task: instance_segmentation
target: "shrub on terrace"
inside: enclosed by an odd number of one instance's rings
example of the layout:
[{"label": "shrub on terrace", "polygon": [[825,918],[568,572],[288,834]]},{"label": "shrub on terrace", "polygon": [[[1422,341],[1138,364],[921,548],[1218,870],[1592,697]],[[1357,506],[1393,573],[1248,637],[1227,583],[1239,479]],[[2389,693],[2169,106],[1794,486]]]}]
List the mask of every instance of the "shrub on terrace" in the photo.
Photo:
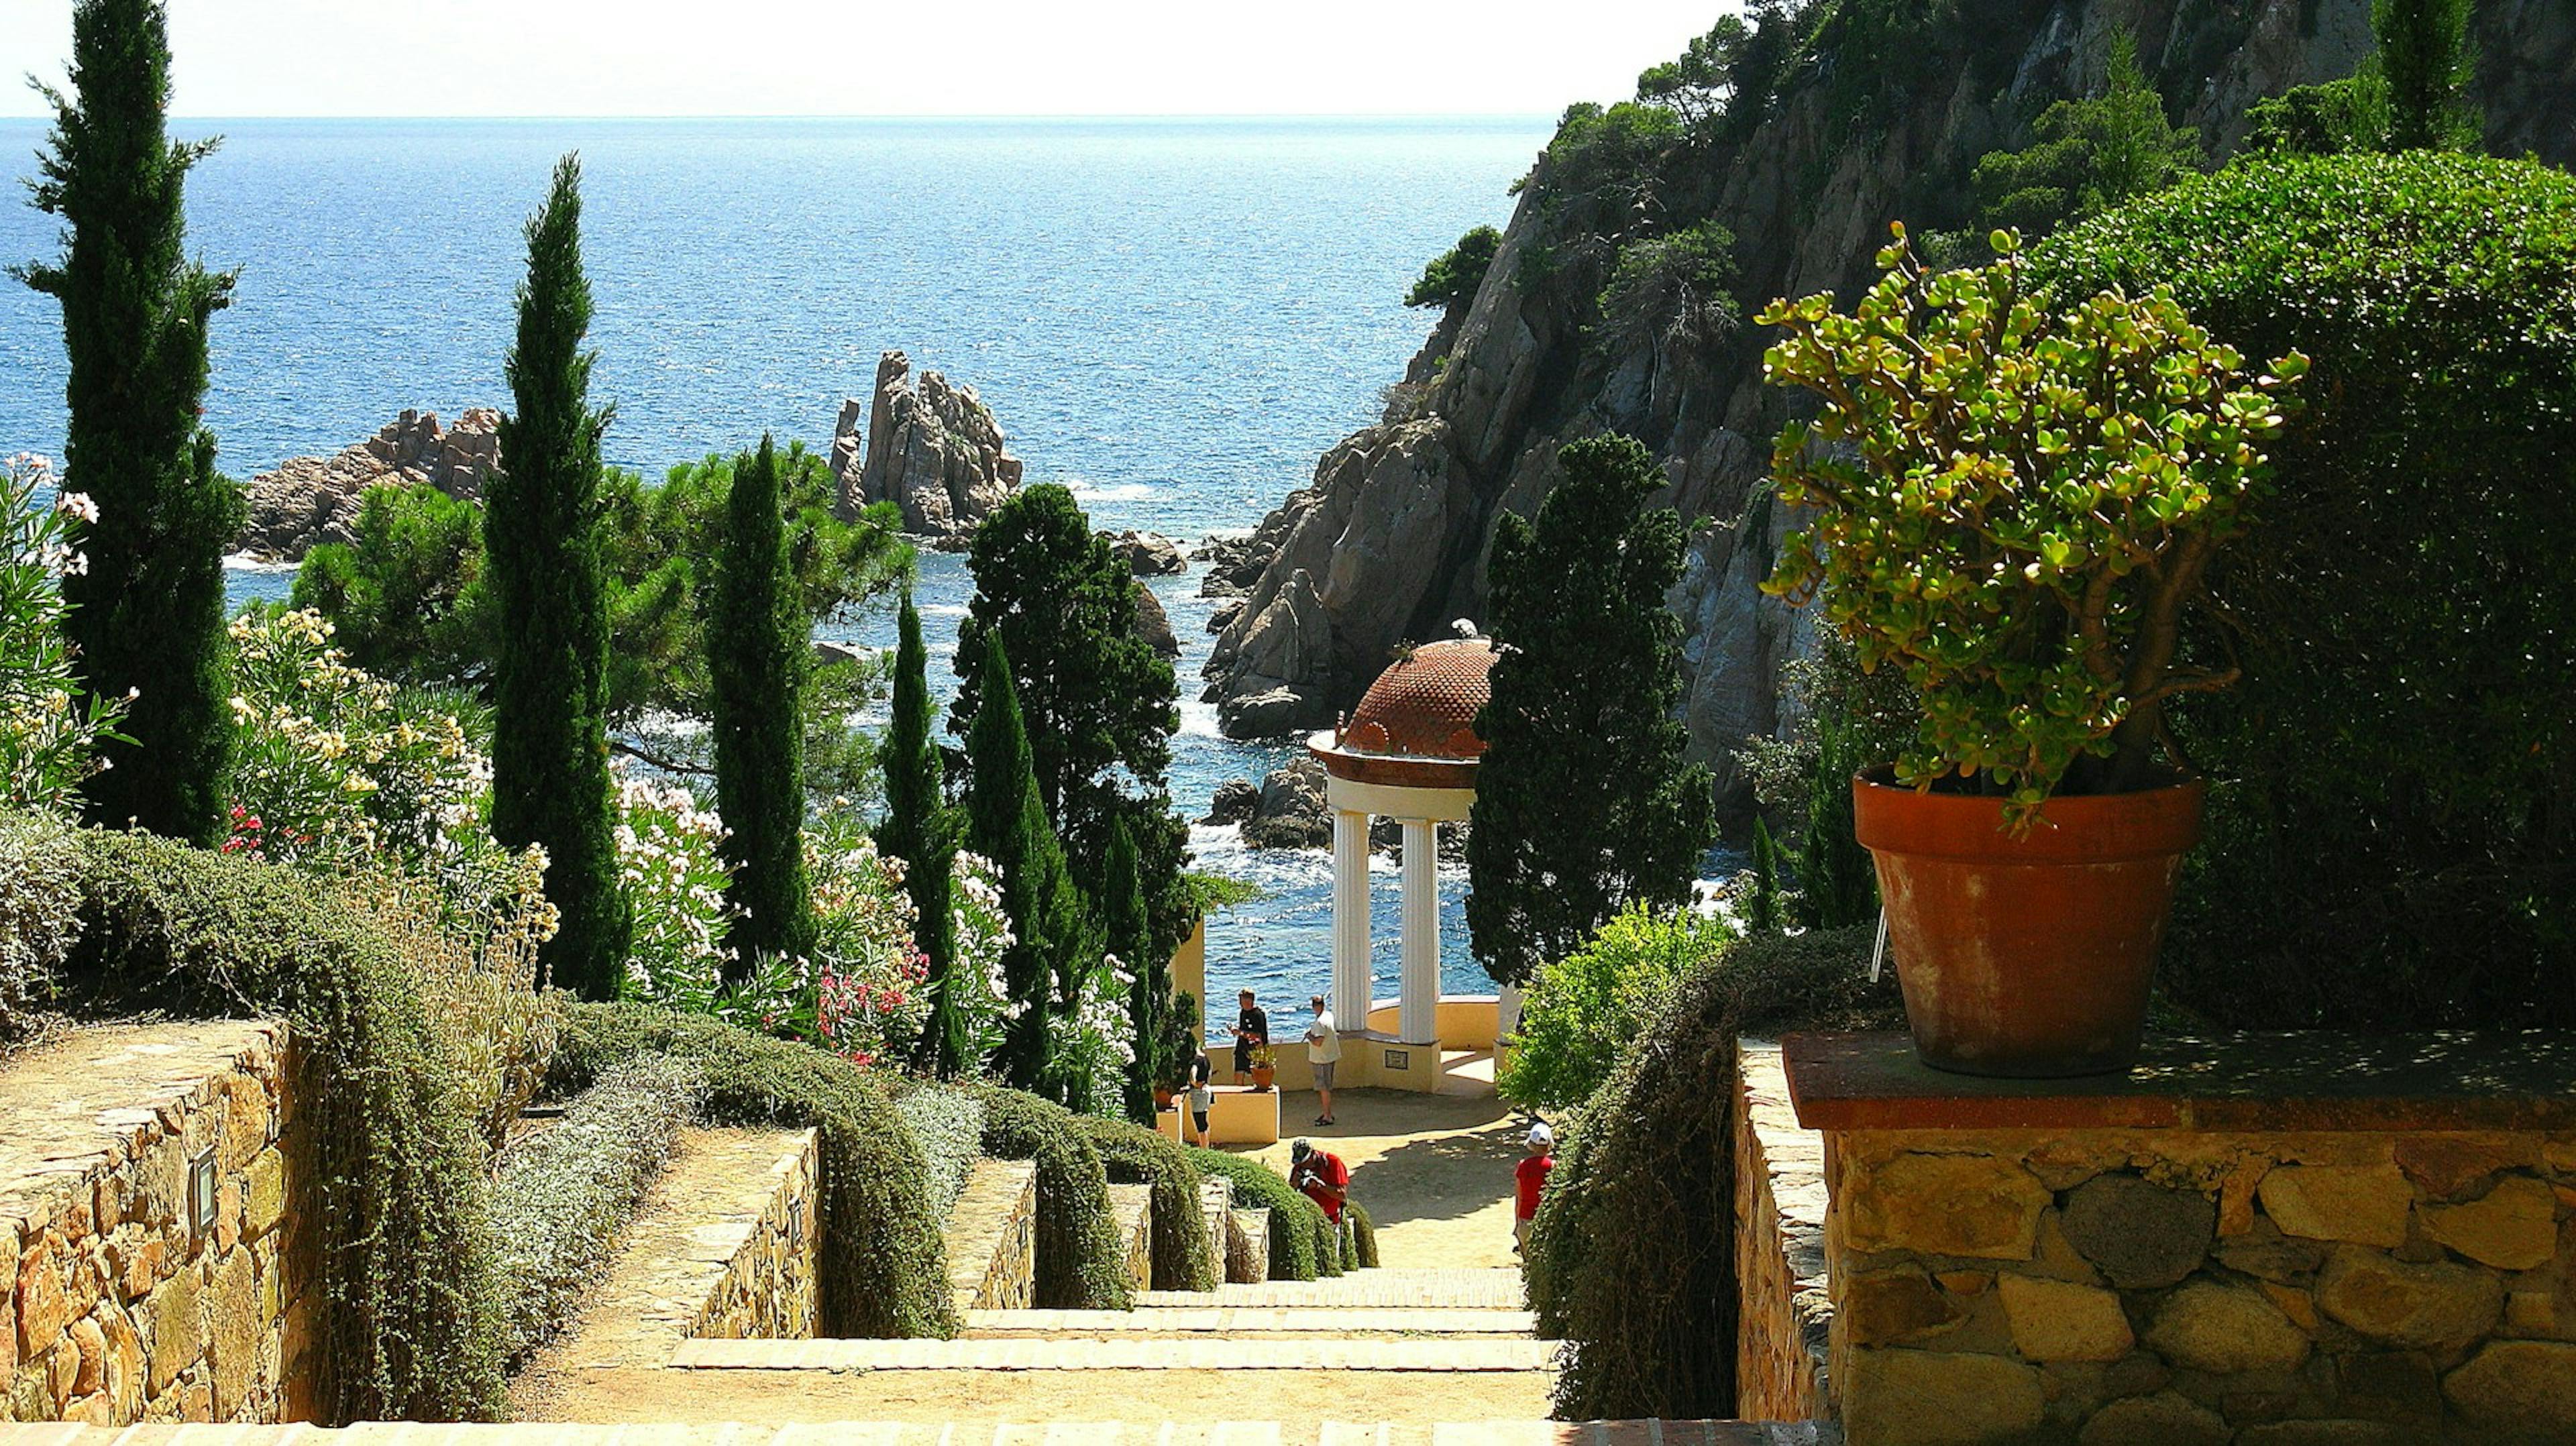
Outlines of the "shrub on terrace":
[{"label": "shrub on terrace", "polygon": [[2179,741],[2211,783],[2209,839],[2189,866],[2163,961],[2176,1001],[2232,1026],[2388,1029],[2576,1023],[2576,930],[2564,902],[2576,888],[2576,817],[2564,788],[2576,765],[2576,714],[2565,705],[2576,664],[2576,630],[2559,577],[2576,533],[2576,179],[2543,165],[2420,152],[2249,161],[2142,200],[2036,248],[2033,271],[2063,293],[2161,283],[2215,336],[2259,356],[2295,346],[2313,359],[2306,408],[2274,443],[2276,489],[2250,515],[2250,544],[2224,554],[2209,583],[2226,608],[2207,643],[2240,656],[2246,677],[2230,692],[2194,698],[2174,722]]},{"label": "shrub on terrace", "polygon": [[85,928],[66,976],[111,1009],[148,996],[154,1008],[212,1014],[281,1012],[294,1030],[298,1116],[313,1145],[310,1211],[326,1308],[320,1315],[322,1370],[316,1393],[326,1419],[495,1419],[503,1413],[504,1301],[488,1218],[483,1144],[450,1039],[460,1019],[417,987],[419,953],[434,940],[383,926],[359,901],[298,871],[183,846],[140,833],[83,833],[75,850]]},{"label": "shrub on terrace", "polygon": [[1251,1158],[1210,1149],[1189,1148],[1189,1159],[1203,1174],[1226,1178],[1234,1183],[1234,1199],[1242,1206],[1269,1210],[1268,1249],[1270,1278],[1281,1280],[1314,1280],[1322,1270],[1317,1250],[1318,1228],[1323,1221],[1322,1209],[1295,1189],[1277,1172]]},{"label": "shrub on terrace", "polygon": [[1524,1261],[1528,1295],[1543,1337],[1566,1341],[1555,1398],[1560,1419],[1721,1419],[1734,1416],[1735,1298],[1728,1115],[1738,1034],[1797,1028],[1889,1028],[1902,1017],[1893,979],[1865,982],[1873,931],[1856,929],[1750,938],[1715,954],[1679,981],[1645,1021],[1569,1132],[1546,1190]]},{"label": "shrub on terrace", "polygon": [[628,1003],[577,1005],[571,1010],[551,1081],[560,1091],[584,1088],[614,1064],[638,1054],[665,1053],[701,1069],[707,1082],[706,1114],[716,1124],[781,1124],[819,1129],[823,1250],[821,1327],[840,1337],[946,1337],[956,1332],[941,1231],[922,1151],[885,1088],[847,1060],[807,1045],[758,1035],[713,1019]]},{"label": "shrub on terrace", "polygon": [[965,1090],[923,1085],[901,1094],[897,1104],[923,1155],[934,1215],[944,1222],[951,1214],[977,1161],[981,1158],[980,1145],[985,1111],[981,1101]]},{"label": "shrub on terrace", "polygon": [[560,1121],[502,1149],[495,1162],[491,1220],[500,1255],[501,1286],[509,1332],[508,1359],[515,1369],[568,1322],[581,1293],[613,1258],[620,1235],[667,1162],[681,1127],[696,1113],[706,1082],[696,1067],[662,1056],[641,1055],[612,1066],[567,1107]]},{"label": "shrub on terrace", "polygon": [[976,1086],[973,1093],[986,1105],[981,1147],[989,1158],[1033,1161],[1037,1168],[1038,1214],[1035,1307],[1043,1309],[1129,1309],[1132,1305],[1132,1285],[1126,1274],[1124,1244],[1118,1237],[1104,1164],[1079,1117],[1049,1101],[1019,1091],[992,1086]]},{"label": "shrub on terrace", "polygon": [[70,831],[48,815],[0,813],[0,1051],[37,1028],[36,1009],[53,998],[57,971],[80,933],[81,877]]},{"label": "shrub on terrace", "polygon": [[1369,1269],[1378,1267],[1380,1263],[1379,1251],[1373,1219],[1357,1201],[1352,1201],[1345,1207],[1353,1249],[1351,1268]]},{"label": "shrub on terrace", "polygon": [[1515,1044],[1497,1083],[1502,1096],[1528,1108],[1553,1111],[1575,1108],[1591,1097],[1617,1066],[1624,1046],[1659,1009],[1679,981],[1714,958],[1736,935],[1723,919],[1682,911],[1658,911],[1637,903],[1619,912],[1586,946],[1539,969],[1526,995]]},{"label": "shrub on terrace", "polygon": [[1222,1270],[1203,1225],[1200,1174],[1183,1146],[1147,1127],[1093,1116],[1076,1116],[1075,1123],[1101,1157],[1108,1181],[1121,1184],[1146,1184],[1152,1188],[1152,1276],[1155,1289],[1207,1291],[1222,1283]]}]

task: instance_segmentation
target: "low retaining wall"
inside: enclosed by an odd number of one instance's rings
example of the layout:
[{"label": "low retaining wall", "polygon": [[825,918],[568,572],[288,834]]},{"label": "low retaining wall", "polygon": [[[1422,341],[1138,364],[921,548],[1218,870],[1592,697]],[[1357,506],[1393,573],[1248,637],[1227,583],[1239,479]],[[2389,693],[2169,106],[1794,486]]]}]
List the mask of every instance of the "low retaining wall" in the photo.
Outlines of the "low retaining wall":
[{"label": "low retaining wall", "polygon": [[1142,1292],[1153,1288],[1152,1273],[1153,1192],[1151,1186],[1142,1184],[1114,1184],[1109,1187],[1113,1219],[1120,1238],[1125,1242],[1125,1258],[1127,1273],[1135,1290]]},{"label": "low retaining wall", "polygon": [[1778,1045],[1747,1040],[1740,1045],[1731,1126],[1738,1314],[1735,1415],[1746,1420],[1800,1422],[1827,1416],[1827,1358],[1832,1308],[1827,1284],[1825,1154],[1822,1134],[1799,1127],[1790,1100]]},{"label": "low retaining wall", "polygon": [[1228,1283],[1258,1284],[1269,1279],[1268,1230],[1270,1213],[1267,1208],[1237,1207],[1229,1213],[1225,1257],[1225,1278]]},{"label": "low retaining wall", "polygon": [[944,1236],[953,1302],[958,1311],[1032,1308],[1034,1297],[1035,1257],[1036,1168],[1033,1162],[980,1159],[974,1166],[945,1227]]},{"label": "low retaining wall", "polygon": [[193,1022],[185,1024],[91,1028],[13,1059],[0,1072],[0,1421],[70,1420],[115,1427],[140,1422],[271,1422],[309,1418],[315,1377],[311,1247],[294,1225],[305,1192],[300,1139],[293,1131],[285,1027],[275,1023]]},{"label": "low retaining wall", "polygon": [[[689,1337],[737,1339],[807,1339],[816,1335],[819,1313],[820,1206],[816,1133],[811,1129],[795,1133],[767,1168],[766,1199],[755,1218],[701,1226],[691,1233],[707,1264],[722,1256],[721,1269],[687,1331]],[[745,1195],[761,1190],[762,1181],[755,1174]]]},{"label": "low retaining wall", "polygon": [[2171,1042],[2125,1081],[1983,1082],[1924,1071],[1900,1036],[1802,1036],[1787,1041],[1788,1073],[1802,1122],[1825,1132],[1831,1193],[1832,1387],[1851,1445],[2074,1439],[2079,1441],[2576,1440],[2576,1038],[2553,1036],[2356,1041],[2297,1035]]}]

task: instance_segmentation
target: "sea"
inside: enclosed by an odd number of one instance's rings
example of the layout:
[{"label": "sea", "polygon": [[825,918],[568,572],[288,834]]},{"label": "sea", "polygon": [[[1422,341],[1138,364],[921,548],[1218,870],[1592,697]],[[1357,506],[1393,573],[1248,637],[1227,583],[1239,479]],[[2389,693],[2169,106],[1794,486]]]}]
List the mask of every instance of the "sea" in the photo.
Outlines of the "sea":
[{"label": "sea", "polygon": [[[1451,119],[667,120],[252,119],[174,122],[174,135],[223,138],[188,183],[190,246],[210,268],[239,270],[233,304],[213,321],[213,382],[205,408],[226,472],[245,478],[293,455],[326,455],[370,435],[403,410],[507,404],[501,369],[524,260],[523,224],[564,152],[582,157],[586,261],[595,296],[593,398],[615,403],[608,459],[648,474],[773,433],[824,447],[843,398],[868,396],[883,350],[979,390],[1035,481],[1067,484],[1102,529],[1148,528],[1187,541],[1250,530],[1342,436],[1370,422],[1435,318],[1400,304],[1421,266],[1473,225],[1507,220],[1510,188],[1550,135],[1548,117]],[[1323,852],[1246,850],[1235,828],[1200,826],[1191,835],[1197,867],[1253,882],[1264,895],[1209,920],[1208,995],[1228,1011],[1238,986],[1297,1008],[1329,980],[1330,862]],[[1191,572],[1151,582],[1181,640],[1182,721],[1170,779],[1176,806],[1196,819],[1224,780],[1259,777],[1291,756],[1288,747],[1225,741],[1198,695],[1212,609]],[[0,279],[0,453],[60,454],[65,370],[53,300]],[[961,557],[923,551],[916,593],[934,646],[933,684],[951,687],[955,628],[972,588]],[[1454,993],[1492,989],[1466,948],[1460,869],[1442,878],[1443,987]],[[0,205],[0,262],[52,256],[57,222],[15,199]],[[1379,995],[1395,993],[1398,912],[1392,860],[1379,858],[1373,921]],[[42,123],[0,119],[0,171],[34,175]],[[284,596],[292,573],[242,563],[229,573],[235,602]],[[826,624],[820,637],[890,646],[888,618]]]}]

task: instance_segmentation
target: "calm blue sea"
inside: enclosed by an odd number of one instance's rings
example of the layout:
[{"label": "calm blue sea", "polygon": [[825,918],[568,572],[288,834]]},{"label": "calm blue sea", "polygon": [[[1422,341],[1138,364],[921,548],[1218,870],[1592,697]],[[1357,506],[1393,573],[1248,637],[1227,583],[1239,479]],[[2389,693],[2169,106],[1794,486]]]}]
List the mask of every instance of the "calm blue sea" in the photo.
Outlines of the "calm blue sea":
[{"label": "calm blue sea", "polygon": [[[1339,437],[1366,423],[1432,320],[1399,304],[1420,266],[1470,226],[1508,217],[1507,189],[1547,138],[1547,120],[1453,121],[259,120],[183,123],[177,133],[225,137],[190,183],[191,242],[211,266],[241,268],[235,304],[215,320],[215,380],[206,410],[237,476],[359,441],[408,406],[441,412],[507,401],[500,374],[523,257],[520,229],[562,151],[584,157],[586,251],[597,303],[595,395],[616,401],[610,459],[649,472],[773,432],[824,444],[842,397],[866,394],[884,348],[979,388],[1026,461],[1028,480],[1068,483],[1104,528],[1148,527],[1186,538],[1252,527]],[[1224,828],[1194,837],[1202,865],[1259,882],[1271,896],[1211,922],[1210,995],[1248,983],[1274,1002],[1323,989],[1329,954],[1329,864],[1322,854],[1249,853]],[[60,453],[63,369],[58,314],[50,300],[0,280],[0,452]],[[1174,793],[1194,817],[1223,779],[1258,776],[1286,755],[1217,738],[1212,709],[1186,702]],[[969,587],[960,558],[924,554],[920,596],[945,657]],[[1196,571],[1155,584],[1188,651],[1179,665],[1188,699],[1209,642]],[[0,206],[0,261],[53,253],[54,222],[13,198]],[[1454,875],[1442,914],[1451,989],[1490,988],[1467,955]],[[0,158],[10,175],[32,174],[41,125],[0,119]],[[1394,883],[1381,879],[1377,971],[1391,995],[1396,968]],[[237,570],[238,598],[282,594],[285,574]]]}]

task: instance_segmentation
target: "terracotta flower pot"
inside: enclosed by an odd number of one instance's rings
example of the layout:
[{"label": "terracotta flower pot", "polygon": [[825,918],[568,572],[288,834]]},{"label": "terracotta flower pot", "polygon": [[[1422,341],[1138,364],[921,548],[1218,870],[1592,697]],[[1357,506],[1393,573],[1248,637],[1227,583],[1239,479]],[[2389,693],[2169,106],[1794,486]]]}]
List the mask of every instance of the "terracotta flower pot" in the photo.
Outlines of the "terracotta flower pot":
[{"label": "terracotta flower pot", "polygon": [[1176,1092],[1171,1086],[1157,1085],[1152,1088],[1152,1098],[1157,1111],[1172,1109]]},{"label": "terracotta flower pot", "polygon": [[1891,770],[1879,768],[1855,777],[1856,836],[1873,854],[1887,917],[1889,940],[1918,1054],[1931,1067],[1975,1075],[2040,1078],[2117,1073],[2136,1060],[2154,967],[2182,857],[2200,839],[2204,786],[2195,779],[2136,793],[2052,798],[2034,829],[2019,839],[2005,832],[2000,799],[1916,792],[1893,784]]}]

